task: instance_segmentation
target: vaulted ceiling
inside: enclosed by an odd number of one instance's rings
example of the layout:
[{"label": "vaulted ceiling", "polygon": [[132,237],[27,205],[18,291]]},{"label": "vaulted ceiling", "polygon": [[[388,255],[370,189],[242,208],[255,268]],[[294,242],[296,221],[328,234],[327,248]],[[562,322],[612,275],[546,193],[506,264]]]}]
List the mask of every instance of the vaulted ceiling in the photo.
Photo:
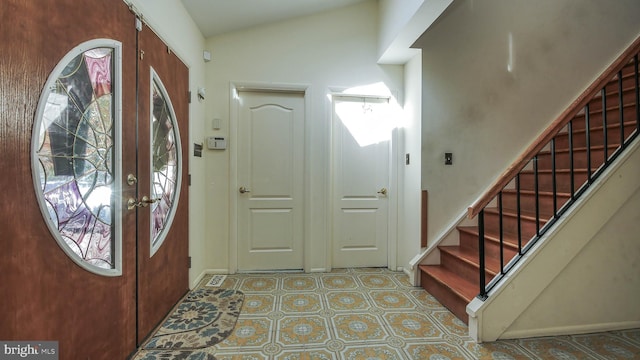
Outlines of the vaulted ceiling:
[{"label": "vaulted ceiling", "polygon": [[181,0],[205,38],[224,33],[251,27],[330,10],[358,3],[364,1],[375,1],[373,0]]}]

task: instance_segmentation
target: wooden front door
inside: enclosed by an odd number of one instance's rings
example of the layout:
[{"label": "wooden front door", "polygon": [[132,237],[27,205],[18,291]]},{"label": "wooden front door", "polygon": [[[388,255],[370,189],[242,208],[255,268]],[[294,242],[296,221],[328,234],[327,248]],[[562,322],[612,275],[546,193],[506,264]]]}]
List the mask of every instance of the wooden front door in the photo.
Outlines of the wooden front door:
[{"label": "wooden front door", "polygon": [[[92,0],[90,6],[73,0],[5,0],[0,3],[0,55],[0,159],[2,198],[0,202],[0,236],[3,252],[0,258],[0,339],[4,341],[59,341],[59,358],[85,359],[90,358],[123,359],[134,351],[139,340],[145,337],[187,289],[187,181],[182,181],[180,198],[151,188],[160,171],[152,172],[150,162],[152,125],[150,115],[136,124],[151,100],[136,102],[137,61],[135,17],[122,1]],[[177,205],[174,213],[152,211],[157,207],[167,205],[161,201],[129,210],[127,204],[130,198],[139,204],[144,194],[171,198]],[[183,138],[188,136],[186,95],[178,96],[168,90]],[[171,76],[182,77],[183,82],[174,86],[185,95],[188,76],[183,65],[173,74],[159,64],[157,72],[164,83],[173,85]],[[165,233],[163,245],[156,248],[154,256],[150,257],[149,247],[153,233]],[[183,179],[187,170],[186,150],[178,176]],[[139,88],[150,86],[143,73]],[[168,162],[156,162],[156,171],[165,168]],[[154,44],[158,48],[166,53],[166,47]],[[157,221],[151,226],[152,213]]]},{"label": "wooden front door", "polygon": [[138,113],[138,200],[146,196],[154,202],[145,207],[138,207],[138,342],[142,341],[188,290],[188,95],[188,69],[155,34],[150,28],[145,27],[139,34]]},{"label": "wooden front door", "polygon": [[[90,118],[101,95],[80,85],[80,67],[86,72],[86,64],[63,69],[60,82],[47,82],[48,77],[64,57],[80,44],[98,38],[111,39],[121,43],[121,79],[110,69],[115,81],[107,80],[102,84],[121,101],[121,111],[112,106],[108,106],[122,126],[122,140],[113,147],[122,146],[122,153],[135,152],[135,99],[136,47],[134,17],[121,1],[93,0],[89,9],[75,0],[5,0],[0,3],[1,30],[0,35],[0,159],[2,199],[0,203],[0,222],[2,250],[0,257],[0,293],[2,297],[0,309],[0,340],[43,340],[59,341],[60,359],[110,358],[122,359],[135,350],[136,315],[135,214],[124,211],[111,224],[118,222],[122,233],[119,256],[121,275],[105,276],[87,271],[72,260],[58,243],[49,228],[36,193],[32,176],[32,160],[34,123],[45,84],[54,85],[66,105],[55,118],[65,117],[64,122],[56,120],[51,124],[51,132],[43,142],[48,144],[54,134],[74,133],[86,140],[90,131],[77,129]],[[84,191],[81,201],[70,196],[71,191],[60,191],[58,201],[52,199],[51,193],[44,195],[56,212],[62,203],[73,204],[69,215],[60,213],[57,220],[63,240],[107,223],[103,218],[81,228],[82,212],[90,219],[92,212],[87,203],[92,197]],[[51,165],[52,171],[46,170],[46,186],[58,188],[79,183],[54,184],[53,174],[69,174],[90,171],[88,165],[83,168],[74,156],[78,142],[52,150],[50,155],[42,155],[40,160]],[[104,168],[97,172],[121,176],[125,172],[135,171],[135,159],[123,158],[120,172]],[[77,239],[82,255],[90,261],[98,261],[86,249],[85,244],[103,241],[95,235]],[[100,151],[111,148],[99,138],[101,134],[81,146],[87,150],[101,140]],[[135,196],[135,188],[124,187],[114,196]],[[93,190],[111,191],[112,187],[94,185]],[[101,178],[105,185],[115,184],[115,179]],[[88,246],[93,250],[104,248]]]}]

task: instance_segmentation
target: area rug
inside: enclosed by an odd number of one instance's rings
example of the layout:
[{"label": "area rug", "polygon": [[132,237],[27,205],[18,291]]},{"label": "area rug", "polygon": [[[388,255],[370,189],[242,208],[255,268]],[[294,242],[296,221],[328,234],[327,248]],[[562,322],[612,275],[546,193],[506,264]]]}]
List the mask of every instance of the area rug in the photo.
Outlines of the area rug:
[{"label": "area rug", "polygon": [[134,360],[216,360],[215,356],[208,352],[201,350],[142,350],[135,356]]},{"label": "area rug", "polygon": [[212,346],[222,341],[232,333],[244,301],[244,294],[239,291],[227,289],[198,289],[189,293],[167,318],[154,334],[141,348],[145,350],[186,350],[201,349]]}]

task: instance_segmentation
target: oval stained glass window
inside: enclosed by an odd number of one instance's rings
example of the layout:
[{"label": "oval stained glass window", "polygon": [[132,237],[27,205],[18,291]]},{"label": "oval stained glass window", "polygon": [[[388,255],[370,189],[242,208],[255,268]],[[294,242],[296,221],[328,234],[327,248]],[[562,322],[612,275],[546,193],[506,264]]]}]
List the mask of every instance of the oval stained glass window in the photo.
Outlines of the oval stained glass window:
[{"label": "oval stained glass window", "polygon": [[181,151],[179,131],[173,107],[165,87],[157,74],[152,68],[151,75],[151,176],[152,181],[151,196],[155,201],[151,207],[151,256],[160,248],[166,236],[166,232],[170,226],[178,204],[181,181]]},{"label": "oval stained glass window", "polygon": [[32,143],[32,170],[36,194],[44,217],[51,232],[63,250],[80,266],[94,273],[110,276],[121,275],[121,260],[120,197],[115,194],[120,185],[120,112],[121,44],[115,40],[99,39],[81,44],[69,52],[56,66],[47,81],[39,102],[34,128]]}]

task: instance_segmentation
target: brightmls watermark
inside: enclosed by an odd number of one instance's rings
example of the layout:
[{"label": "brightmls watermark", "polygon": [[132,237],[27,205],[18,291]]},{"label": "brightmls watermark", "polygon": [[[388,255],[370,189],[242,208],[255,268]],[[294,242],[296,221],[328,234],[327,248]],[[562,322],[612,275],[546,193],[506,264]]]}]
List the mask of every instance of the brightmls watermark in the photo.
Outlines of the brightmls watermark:
[{"label": "brightmls watermark", "polygon": [[21,359],[38,360],[58,360],[59,349],[59,345],[57,341],[0,341],[0,360],[17,360]]}]

